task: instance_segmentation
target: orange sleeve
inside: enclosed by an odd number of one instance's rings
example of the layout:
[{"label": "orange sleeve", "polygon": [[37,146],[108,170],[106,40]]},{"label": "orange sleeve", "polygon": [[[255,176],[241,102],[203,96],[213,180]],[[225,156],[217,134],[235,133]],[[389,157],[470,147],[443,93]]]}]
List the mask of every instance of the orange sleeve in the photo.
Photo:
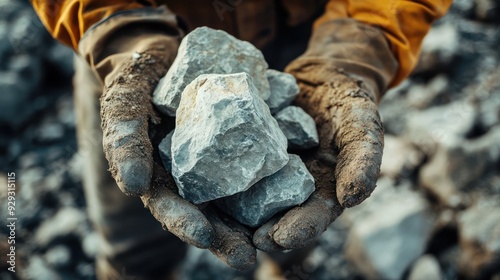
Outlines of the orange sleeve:
[{"label": "orange sleeve", "polygon": [[330,20],[349,17],[368,24],[379,27],[384,32],[385,36],[389,43],[392,51],[399,63],[399,68],[397,73],[390,85],[390,88],[398,84],[409,75],[417,64],[421,46],[423,39],[431,27],[432,23],[437,19],[443,16],[451,6],[452,0],[417,0],[413,1],[407,0],[376,0],[372,1],[364,0],[330,0],[327,5],[325,13],[315,22],[315,27]]},{"label": "orange sleeve", "polygon": [[69,46],[76,50],[78,49],[78,43],[85,32],[89,27],[107,17],[117,12],[146,7],[157,7],[153,0],[138,0],[134,1],[114,0],[31,0],[32,5],[42,22],[53,37],[64,44]]}]

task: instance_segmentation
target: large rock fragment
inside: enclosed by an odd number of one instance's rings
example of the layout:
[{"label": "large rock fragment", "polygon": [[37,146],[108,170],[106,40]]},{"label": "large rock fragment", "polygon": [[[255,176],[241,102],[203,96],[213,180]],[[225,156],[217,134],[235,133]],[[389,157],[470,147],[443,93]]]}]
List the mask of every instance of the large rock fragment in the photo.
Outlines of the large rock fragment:
[{"label": "large rock fragment", "polygon": [[292,148],[308,149],[317,146],[319,143],[318,133],[317,132],[315,123],[312,117],[306,113],[303,109],[295,106],[289,106],[278,113],[275,117],[279,126],[288,140],[289,146]]},{"label": "large rock fragment", "polygon": [[289,155],[290,159],[287,165],[277,172],[263,179],[258,182],[248,190],[219,200],[218,205],[226,212],[242,223],[255,228],[268,220],[275,214],[291,207],[302,203],[311,195],[315,188],[314,183],[314,179],[299,156],[295,155]]},{"label": "large rock fragment", "polygon": [[225,32],[220,30],[216,30],[206,27],[201,27],[194,30],[183,39],[179,47],[177,56],[165,77],[161,79],[153,95],[153,101],[160,111],[171,116],[175,116],[177,108],[179,104],[182,92],[186,86],[200,75],[205,74],[230,74],[243,72],[247,73],[251,76],[259,95],[265,100],[270,97],[270,90],[269,83],[266,77],[266,70],[268,66],[260,50],[248,42],[239,40]]},{"label": "large rock fragment", "polygon": [[267,78],[269,82],[271,93],[270,97],[266,101],[266,102],[270,109],[272,114],[276,113],[287,106],[289,106],[298,94],[299,92],[299,88],[294,77],[292,75],[272,69],[268,69],[266,73],[267,73]]},{"label": "large rock fragment", "polygon": [[418,193],[401,186],[397,189],[387,180],[379,180],[378,185],[371,197],[360,205],[345,212],[345,216],[353,223],[346,246],[346,252],[347,256],[363,274],[366,279],[400,279],[409,266],[425,251],[426,244],[430,237],[434,226],[435,217],[429,210],[429,206],[424,197]]},{"label": "large rock fragment", "polygon": [[176,127],[172,140],[172,173],[177,183],[181,195],[194,203],[200,203],[244,191],[261,179],[276,172],[286,165],[289,159],[287,152],[287,141],[276,122],[272,117],[267,106],[259,96],[250,76],[245,73],[224,75],[202,75],[186,87],[183,93],[176,120]]}]

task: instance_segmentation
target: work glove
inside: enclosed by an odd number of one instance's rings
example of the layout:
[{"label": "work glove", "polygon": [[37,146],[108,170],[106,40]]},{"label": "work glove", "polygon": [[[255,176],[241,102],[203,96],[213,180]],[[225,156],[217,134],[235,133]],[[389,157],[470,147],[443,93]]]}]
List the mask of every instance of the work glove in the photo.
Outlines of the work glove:
[{"label": "work glove", "polygon": [[253,240],[258,248],[268,252],[304,247],[325,231],[330,224],[342,213],[344,208],[355,206],[367,198],[375,188],[382,158],[383,144],[383,127],[377,109],[378,100],[396,73],[397,63],[382,32],[378,29],[350,19],[342,19],[324,23],[316,28],[310,41],[306,53],[288,65],[285,71],[295,76],[300,88],[300,93],[295,102],[315,119],[320,141],[319,148],[300,154],[315,179],[316,190],[305,203],[275,217],[256,231]]},{"label": "work glove", "polygon": [[140,196],[144,204],[164,227],[183,241],[200,248],[207,248],[230,266],[238,270],[246,269],[256,261],[256,250],[251,241],[251,233],[243,226],[221,213],[209,204],[198,207],[180,197],[171,174],[167,173],[162,165],[157,149],[159,141],[168,133],[167,127],[174,121],[156,113],[151,101],[152,94],[160,79],[164,76],[176,55],[179,44],[184,31],[179,28],[175,16],[168,10],[161,8],[136,10],[115,15],[91,28],[80,42],[79,51],[102,81],[104,89],[100,101],[104,152],[109,164],[110,172],[121,190],[126,194],[132,196]]}]

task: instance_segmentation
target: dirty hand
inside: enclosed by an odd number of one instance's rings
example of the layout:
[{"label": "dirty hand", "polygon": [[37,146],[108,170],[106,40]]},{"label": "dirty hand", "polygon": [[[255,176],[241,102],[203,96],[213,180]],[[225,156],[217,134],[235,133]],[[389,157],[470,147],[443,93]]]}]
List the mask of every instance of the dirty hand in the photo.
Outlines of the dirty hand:
[{"label": "dirty hand", "polygon": [[162,226],[185,242],[200,248],[207,248],[234,269],[246,269],[256,261],[256,251],[251,241],[251,234],[242,226],[216,210],[210,205],[196,206],[180,197],[171,174],[167,173],[162,165],[156,147],[166,133],[165,128],[169,120],[156,113],[151,102],[151,96],[159,80],[166,73],[176,54],[182,32],[176,26],[175,17],[167,10],[156,10],[152,15],[135,15],[131,14],[116,16],[89,32],[81,42],[84,54],[86,49],[89,54],[85,55],[103,82],[104,90],[100,100],[103,135],[103,147],[113,177],[122,191],[127,195],[140,196],[143,202]]},{"label": "dirty hand", "polygon": [[[342,22],[318,27],[306,54],[294,61],[285,70],[295,76],[300,88],[300,93],[295,102],[314,118],[317,126],[320,142],[320,146],[313,151],[306,151],[302,157],[315,180],[316,190],[305,203],[292,209],[286,213],[277,216],[257,230],[254,235],[254,244],[260,249],[267,251],[300,248],[308,244],[325,231],[330,224],[341,214],[344,208],[357,205],[367,198],[375,188],[382,158],[383,144],[383,127],[378,113],[376,104],[380,90],[371,71],[361,71],[356,59],[370,59],[366,57],[349,56],[352,62],[338,61],[338,52],[328,50],[335,46],[325,46],[325,42],[329,44],[343,38],[341,32],[335,36],[331,35],[332,31],[344,30],[348,38],[358,31],[359,23]],[[374,37],[367,48],[379,47],[378,52],[371,50],[382,58],[389,56],[390,52],[381,53],[384,46],[388,46],[382,36],[378,42],[374,32]],[[340,68],[354,70],[349,73]],[[330,56],[325,58],[325,53]],[[379,75],[389,75],[384,73]]]}]

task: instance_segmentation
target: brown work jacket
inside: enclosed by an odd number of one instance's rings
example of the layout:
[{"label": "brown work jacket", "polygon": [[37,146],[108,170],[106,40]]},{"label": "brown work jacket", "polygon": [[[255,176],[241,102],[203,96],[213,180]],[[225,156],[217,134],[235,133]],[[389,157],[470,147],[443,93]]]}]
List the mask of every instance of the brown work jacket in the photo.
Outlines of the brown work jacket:
[{"label": "brown work jacket", "polygon": [[416,65],[422,41],[434,20],[445,14],[453,0],[371,0],[231,0],[130,0],[31,0],[35,10],[53,37],[77,50],[79,42],[86,30],[93,25],[116,13],[139,8],[160,6],[164,4],[186,23],[188,29],[204,26],[225,30],[241,39],[249,41],[261,48],[274,38],[279,25],[297,26],[311,19],[316,20],[315,27],[327,21],[343,18],[351,18],[380,28],[384,33],[399,64],[399,69],[391,85],[395,85],[405,78]]}]

